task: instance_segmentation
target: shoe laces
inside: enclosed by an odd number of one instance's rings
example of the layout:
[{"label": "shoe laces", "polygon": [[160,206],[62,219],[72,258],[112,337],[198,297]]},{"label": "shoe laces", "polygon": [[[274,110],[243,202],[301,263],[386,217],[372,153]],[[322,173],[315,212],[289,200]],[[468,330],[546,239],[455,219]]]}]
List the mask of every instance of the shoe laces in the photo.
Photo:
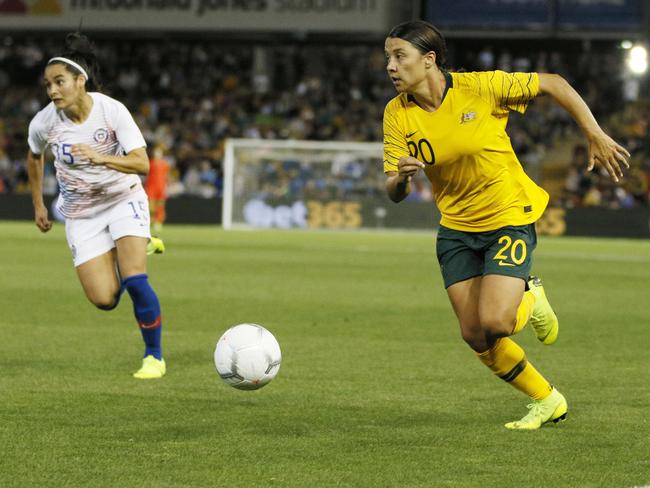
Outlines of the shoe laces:
[{"label": "shoe laces", "polygon": [[528,414],[523,417],[520,421],[525,421],[530,420],[534,418],[542,416],[543,405],[541,401],[534,401],[526,406],[529,410]]}]

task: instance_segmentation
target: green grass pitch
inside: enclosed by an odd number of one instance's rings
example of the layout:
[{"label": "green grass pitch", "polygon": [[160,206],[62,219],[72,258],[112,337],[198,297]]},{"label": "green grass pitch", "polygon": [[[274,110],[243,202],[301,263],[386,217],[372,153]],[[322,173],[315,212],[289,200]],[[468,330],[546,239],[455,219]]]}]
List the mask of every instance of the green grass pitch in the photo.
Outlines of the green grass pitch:
[{"label": "green grass pitch", "polygon": [[[213,227],[168,226],[164,232],[168,253],[149,259],[149,274],[163,306],[164,344],[169,374],[160,381],[137,381],[130,374],[139,367],[142,345],[127,295],[113,312],[96,311],[85,299],[72,266],[62,224],[42,236],[32,223],[2,222],[0,232],[0,487],[265,487],[630,487],[650,484],[649,359],[650,241],[540,238],[533,270],[544,279],[548,294],[561,320],[560,338],[552,348],[539,344],[529,329],[516,336],[531,361],[568,397],[569,414],[567,422],[529,433],[507,431],[502,423],[525,415],[527,398],[493,376],[462,341],[438,273],[432,233],[360,233],[223,231]],[[281,345],[284,359],[277,379],[260,391],[242,392],[223,384],[214,369],[212,357],[215,341],[231,324],[256,321],[273,331]]]}]

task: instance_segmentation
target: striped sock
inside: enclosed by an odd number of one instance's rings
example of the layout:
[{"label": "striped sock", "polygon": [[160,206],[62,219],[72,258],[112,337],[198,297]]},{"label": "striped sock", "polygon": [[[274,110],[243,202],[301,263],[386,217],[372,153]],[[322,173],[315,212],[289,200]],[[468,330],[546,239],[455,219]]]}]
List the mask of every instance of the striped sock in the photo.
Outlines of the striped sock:
[{"label": "striped sock", "polygon": [[547,397],[552,392],[552,387],[548,381],[526,360],[525,354],[522,348],[509,338],[502,338],[497,340],[492,348],[482,353],[477,353],[478,358],[499,377],[530,397],[535,400],[539,400]]}]

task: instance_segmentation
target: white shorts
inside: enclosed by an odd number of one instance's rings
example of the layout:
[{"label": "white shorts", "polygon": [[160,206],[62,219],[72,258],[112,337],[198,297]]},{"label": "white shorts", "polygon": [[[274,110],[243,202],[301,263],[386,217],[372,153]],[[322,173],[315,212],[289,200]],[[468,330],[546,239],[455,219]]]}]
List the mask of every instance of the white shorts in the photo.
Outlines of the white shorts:
[{"label": "white shorts", "polygon": [[76,267],[115,248],[115,241],[126,236],[134,236],[150,238],[150,218],[147,194],[141,189],[110,207],[89,218],[75,219],[66,219],[66,234],[68,243],[71,250],[75,268]]}]

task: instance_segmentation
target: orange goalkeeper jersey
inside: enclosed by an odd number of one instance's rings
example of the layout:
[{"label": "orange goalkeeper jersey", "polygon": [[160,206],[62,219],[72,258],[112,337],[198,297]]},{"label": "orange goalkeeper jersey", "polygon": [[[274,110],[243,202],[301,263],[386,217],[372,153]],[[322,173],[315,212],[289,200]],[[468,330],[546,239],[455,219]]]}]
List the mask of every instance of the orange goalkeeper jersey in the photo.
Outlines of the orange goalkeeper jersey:
[{"label": "orange goalkeeper jersey", "polygon": [[168,162],[163,159],[152,158],[150,161],[150,167],[145,184],[145,190],[149,198],[156,200],[162,200],[166,198],[166,194],[167,184],[170,167]]}]

